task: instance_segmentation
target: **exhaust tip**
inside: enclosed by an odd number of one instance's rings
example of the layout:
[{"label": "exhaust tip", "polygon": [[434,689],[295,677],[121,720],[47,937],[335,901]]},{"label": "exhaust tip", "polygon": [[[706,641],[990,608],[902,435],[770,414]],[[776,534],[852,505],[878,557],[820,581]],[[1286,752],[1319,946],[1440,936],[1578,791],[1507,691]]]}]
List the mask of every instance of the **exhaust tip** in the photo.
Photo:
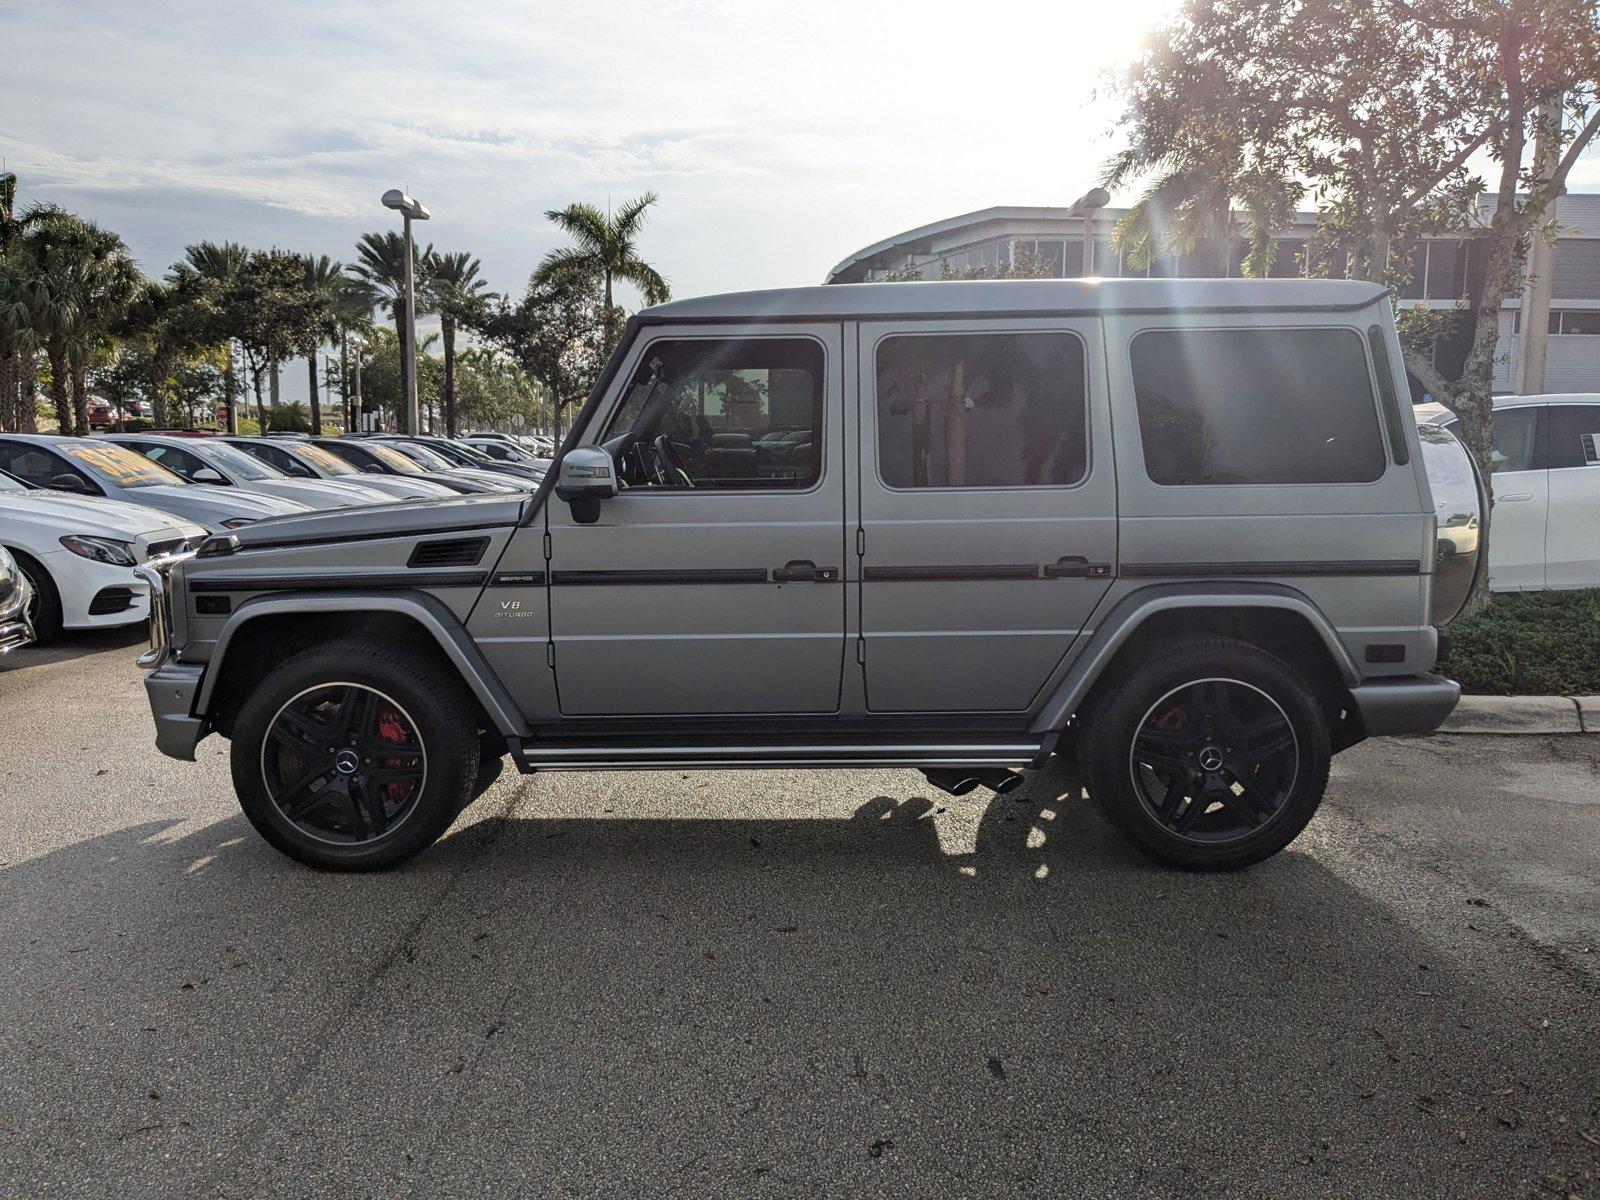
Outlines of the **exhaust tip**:
[{"label": "exhaust tip", "polygon": [[972,772],[953,769],[925,769],[923,772],[928,781],[938,788],[953,796],[963,796],[975,790],[982,782],[978,775]]}]

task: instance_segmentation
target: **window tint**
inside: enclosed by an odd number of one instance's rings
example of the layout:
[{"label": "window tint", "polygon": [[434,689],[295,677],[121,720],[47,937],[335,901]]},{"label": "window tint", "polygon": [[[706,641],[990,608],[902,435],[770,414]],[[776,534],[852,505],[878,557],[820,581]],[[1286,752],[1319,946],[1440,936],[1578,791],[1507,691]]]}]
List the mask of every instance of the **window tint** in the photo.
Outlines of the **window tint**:
[{"label": "window tint", "polygon": [[1548,408],[1548,432],[1549,466],[1553,469],[1588,467],[1600,467],[1600,404],[1586,405],[1553,405]]},{"label": "window tint", "polygon": [[905,335],[885,338],[876,353],[878,460],[880,478],[893,488],[1060,486],[1082,481],[1088,466],[1085,352],[1081,339],[1069,333]]},{"label": "window tint", "polygon": [[1538,407],[1526,407],[1495,412],[1493,416],[1494,444],[1492,455],[1492,469],[1494,473],[1535,469],[1537,455]]},{"label": "window tint", "polygon": [[84,472],[73,467],[65,460],[48,450],[24,443],[0,442],[0,468],[30,484],[48,487],[57,475],[68,474],[76,476],[97,493],[101,490]]},{"label": "window tint", "polygon": [[1355,331],[1322,329],[1149,331],[1135,336],[1130,352],[1146,471],[1155,483],[1169,485],[1319,484],[1374,481],[1384,473],[1385,458],[1366,355],[1361,338]]},{"label": "window tint", "polygon": [[[623,477],[630,488],[684,486],[684,477],[696,488],[745,489],[808,488],[820,477],[823,419],[824,350],[809,338],[656,341],[648,347],[605,438],[631,432],[638,436],[623,463]],[[662,464],[654,443],[663,436],[669,439],[669,462]],[[769,436],[780,430],[797,436],[777,443]]]}]

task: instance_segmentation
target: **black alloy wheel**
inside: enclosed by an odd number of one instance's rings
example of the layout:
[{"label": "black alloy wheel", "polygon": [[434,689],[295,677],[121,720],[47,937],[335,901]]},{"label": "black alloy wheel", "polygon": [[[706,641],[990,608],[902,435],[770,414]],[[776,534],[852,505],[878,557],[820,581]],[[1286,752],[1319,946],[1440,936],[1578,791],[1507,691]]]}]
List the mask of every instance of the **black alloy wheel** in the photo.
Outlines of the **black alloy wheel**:
[{"label": "black alloy wheel", "polygon": [[413,719],[398,702],[374,688],[346,681],[312,687],[286,701],[269,723],[261,754],[262,779],[268,798],[285,820],[308,838],[340,845],[355,845],[379,839],[401,825],[413,812],[427,779],[427,756]]},{"label": "black alloy wheel", "polygon": [[1235,679],[1212,678],[1186,683],[1165,694],[1146,712],[1135,735],[1129,757],[1130,777],[1141,802],[1161,825],[1179,837],[1207,844],[1239,841],[1278,816],[1291,794],[1298,774],[1298,743],[1291,723],[1281,707],[1261,689]]}]

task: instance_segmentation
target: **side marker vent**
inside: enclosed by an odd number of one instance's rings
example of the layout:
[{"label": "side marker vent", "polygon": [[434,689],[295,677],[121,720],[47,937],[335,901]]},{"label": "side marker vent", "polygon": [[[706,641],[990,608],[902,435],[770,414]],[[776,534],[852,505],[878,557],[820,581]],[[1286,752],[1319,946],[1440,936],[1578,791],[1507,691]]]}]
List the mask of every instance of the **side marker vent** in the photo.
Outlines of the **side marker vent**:
[{"label": "side marker vent", "polygon": [[407,567],[418,568],[457,567],[475,566],[480,562],[489,544],[488,538],[442,540],[419,543],[413,550],[408,560]]}]

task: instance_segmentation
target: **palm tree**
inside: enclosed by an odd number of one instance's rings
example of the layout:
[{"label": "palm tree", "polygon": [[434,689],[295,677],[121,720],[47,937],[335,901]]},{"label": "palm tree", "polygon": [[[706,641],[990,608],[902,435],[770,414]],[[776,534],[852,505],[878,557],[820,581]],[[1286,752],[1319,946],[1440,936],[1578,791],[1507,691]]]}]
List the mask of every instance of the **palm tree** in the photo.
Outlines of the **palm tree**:
[{"label": "palm tree", "polygon": [[23,238],[26,269],[32,276],[27,320],[32,334],[44,345],[51,370],[51,389],[61,433],[87,434],[87,373],[91,361],[106,343],[113,325],[120,319],[134,299],[143,278],[121,238],[99,226],[68,213],[51,210],[31,218]]},{"label": "palm tree", "polygon": [[640,290],[647,305],[662,303],[671,297],[668,282],[638,254],[637,239],[648,210],[659,199],[654,192],[647,192],[621,206],[614,215],[602,213],[596,206],[577,202],[562,210],[548,210],[545,216],[573,238],[576,244],[549,252],[532,275],[531,285],[603,282],[604,295],[604,350],[608,355],[617,342],[613,289],[615,279],[631,283]]},{"label": "palm tree", "polygon": [[[363,234],[357,245],[357,262],[347,268],[353,276],[367,287],[370,305],[385,307],[391,314],[399,341],[401,357],[411,352],[406,340],[406,293],[405,289],[406,245],[404,237],[398,232]],[[416,276],[426,280],[434,253],[430,244],[417,252],[415,270]],[[422,312],[427,296],[426,289],[418,288],[418,312]]]},{"label": "palm tree", "polygon": [[[236,285],[249,260],[250,252],[244,245],[230,241],[219,243],[203,241],[187,247],[184,260],[176,266],[170,276],[176,283],[187,272],[225,292]],[[237,408],[235,397],[238,389],[235,375],[233,342],[231,335],[225,340],[226,362],[223,381],[230,433],[237,433]]]},{"label": "palm tree", "polygon": [[320,314],[316,327],[317,342],[310,346],[306,357],[308,366],[310,419],[312,432],[318,436],[321,432],[321,411],[316,360],[317,346],[324,341],[333,341],[339,338],[342,326],[339,316],[340,298],[349,293],[351,281],[342,264],[323,255],[306,258],[305,287]]},{"label": "palm tree", "polygon": [[494,297],[489,291],[487,282],[480,277],[481,262],[466,252],[435,255],[427,265],[427,288],[430,299],[440,315],[444,357],[444,373],[442,402],[447,436],[454,437],[459,430],[455,391],[456,332],[458,323],[472,321]]}]

